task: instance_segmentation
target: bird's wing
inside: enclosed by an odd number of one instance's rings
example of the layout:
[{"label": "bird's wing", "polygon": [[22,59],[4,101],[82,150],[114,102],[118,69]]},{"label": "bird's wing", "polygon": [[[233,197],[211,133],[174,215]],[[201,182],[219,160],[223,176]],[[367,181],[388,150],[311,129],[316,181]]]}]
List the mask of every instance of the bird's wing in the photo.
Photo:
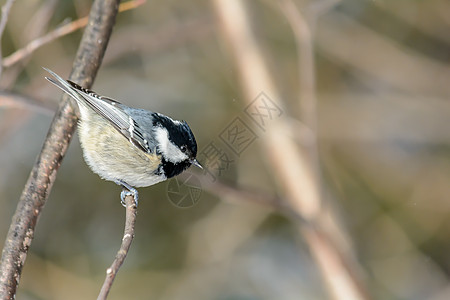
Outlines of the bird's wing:
[{"label": "bird's wing", "polygon": [[98,114],[106,119],[115,128],[134,145],[143,151],[148,153],[152,152],[147,140],[144,136],[144,132],[138,123],[128,114],[124,111],[119,102],[113,99],[101,96],[90,90],[84,88],[74,82],[65,80],[51,70],[44,68],[47,71],[55,78],[46,77],[47,80],[68,94],[78,102],[85,104]]}]

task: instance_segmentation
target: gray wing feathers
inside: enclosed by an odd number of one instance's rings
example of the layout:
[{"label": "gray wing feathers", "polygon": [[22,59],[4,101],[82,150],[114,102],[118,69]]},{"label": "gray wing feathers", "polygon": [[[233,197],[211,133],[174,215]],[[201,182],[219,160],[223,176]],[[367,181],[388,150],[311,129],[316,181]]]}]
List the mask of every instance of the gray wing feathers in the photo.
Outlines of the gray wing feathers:
[{"label": "gray wing feathers", "polygon": [[113,99],[101,96],[70,81],[65,80],[51,70],[44,68],[47,71],[55,78],[46,77],[47,80],[68,94],[78,102],[82,104],[85,104],[97,113],[104,118],[133,144],[145,152],[150,153],[152,152],[144,135],[142,130],[137,122],[121,108],[121,104]]}]

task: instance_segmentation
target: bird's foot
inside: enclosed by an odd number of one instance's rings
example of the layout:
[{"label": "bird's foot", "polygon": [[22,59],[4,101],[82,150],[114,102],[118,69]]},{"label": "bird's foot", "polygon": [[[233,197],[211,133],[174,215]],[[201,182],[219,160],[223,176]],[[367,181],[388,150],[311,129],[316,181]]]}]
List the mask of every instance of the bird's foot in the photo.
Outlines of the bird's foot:
[{"label": "bird's foot", "polygon": [[136,207],[138,206],[138,191],[134,188],[128,184],[122,181],[118,180],[114,182],[115,183],[122,186],[123,188],[120,195],[121,199],[121,202],[122,206],[126,207],[126,205],[125,198],[128,196],[132,196],[134,199]]}]

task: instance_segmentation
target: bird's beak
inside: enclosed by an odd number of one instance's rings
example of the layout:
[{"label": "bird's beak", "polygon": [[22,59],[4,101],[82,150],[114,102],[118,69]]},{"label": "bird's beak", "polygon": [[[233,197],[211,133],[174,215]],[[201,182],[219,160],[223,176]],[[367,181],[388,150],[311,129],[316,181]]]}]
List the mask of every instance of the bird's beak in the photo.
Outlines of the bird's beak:
[{"label": "bird's beak", "polygon": [[194,158],[195,159],[191,159],[190,162],[191,164],[195,166],[201,168],[199,169],[203,169],[202,165]]}]

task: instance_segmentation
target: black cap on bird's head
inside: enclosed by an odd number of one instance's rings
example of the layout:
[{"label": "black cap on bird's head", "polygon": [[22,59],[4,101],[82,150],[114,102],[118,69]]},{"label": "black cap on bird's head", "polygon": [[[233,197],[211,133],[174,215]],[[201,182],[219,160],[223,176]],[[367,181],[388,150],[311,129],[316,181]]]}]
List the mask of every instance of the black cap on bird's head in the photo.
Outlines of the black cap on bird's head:
[{"label": "black cap on bird's head", "polygon": [[201,164],[196,160],[197,150],[197,144],[194,136],[187,122],[174,120],[161,114],[155,113],[154,116],[155,135],[158,142],[158,151],[162,156],[164,173],[168,178],[177,175],[192,165],[202,168]]}]

